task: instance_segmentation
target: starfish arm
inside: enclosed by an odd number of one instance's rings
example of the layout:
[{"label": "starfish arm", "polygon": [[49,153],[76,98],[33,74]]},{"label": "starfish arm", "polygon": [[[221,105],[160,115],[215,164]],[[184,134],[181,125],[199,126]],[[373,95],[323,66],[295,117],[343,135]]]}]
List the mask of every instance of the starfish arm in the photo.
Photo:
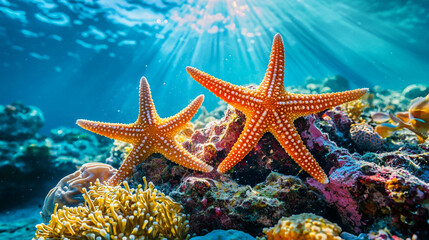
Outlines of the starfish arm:
[{"label": "starfish arm", "polygon": [[160,153],[170,160],[182,166],[190,169],[199,171],[204,172],[211,172],[214,168],[202,161],[191,154],[184,148],[174,140],[168,139],[164,139],[163,142],[157,142],[157,148]]},{"label": "starfish arm", "polygon": [[151,94],[150,88],[146,78],[142,77],[140,81],[139,100],[139,117],[138,122],[143,122],[150,125],[154,123],[156,118],[158,118]]},{"label": "starfish arm", "polygon": [[144,132],[141,130],[135,129],[132,124],[127,124],[107,123],[87,120],[79,119],[76,123],[81,127],[85,129],[103,136],[125,142],[130,143],[134,143],[136,140],[144,135]]},{"label": "starfish arm", "polygon": [[313,177],[321,183],[327,184],[329,182],[328,178],[325,173],[305,146],[294,126],[286,127],[287,130],[285,132],[285,128],[278,125],[273,128],[272,132],[275,137],[286,151],[294,160],[297,164]]},{"label": "starfish arm", "polygon": [[309,95],[293,94],[289,93],[288,95],[289,99],[286,101],[286,107],[296,112],[296,117],[304,116],[322,111],[342,104],[348,102],[356,100],[360,98],[367,93],[368,89],[364,87],[363,89],[359,89],[348,91],[334,93],[320,94]]},{"label": "starfish arm", "polygon": [[252,90],[246,87],[234,85],[232,84],[216,78],[197,69],[192,67],[187,67],[186,69],[193,79],[195,80],[217,96],[229,104],[242,111],[243,107],[250,107],[254,105],[258,101],[262,102],[262,100],[258,99],[252,94]]},{"label": "starfish arm", "polygon": [[262,82],[258,88],[258,92],[262,93],[263,96],[272,97],[276,97],[280,95],[285,92],[284,87],[284,47],[281,35],[280,34],[276,34],[273,41],[269,64],[264,78]]},{"label": "starfish arm", "polygon": [[192,118],[196,113],[201,106],[203,102],[204,98],[204,95],[200,95],[190,103],[187,107],[175,115],[171,117],[164,119],[162,119],[162,123],[159,127],[160,131],[167,132],[171,132],[175,133],[181,130]]},{"label": "starfish arm", "polygon": [[123,162],[121,166],[118,170],[116,174],[111,177],[107,182],[108,185],[113,186],[117,185],[119,181],[120,183],[124,179],[132,174],[137,165],[143,161],[150,156],[153,152],[148,150],[150,148],[145,148],[151,144],[149,142],[145,143],[144,142],[134,147],[130,153]]},{"label": "starfish arm", "polygon": [[266,111],[259,115],[249,116],[245,126],[237,141],[232,148],[225,159],[221,163],[218,167],[218,172],[223,173],[229,170],[244,158],[254,147],[265,132],[265,126],[262,126],[263,120],[265,117]]}]

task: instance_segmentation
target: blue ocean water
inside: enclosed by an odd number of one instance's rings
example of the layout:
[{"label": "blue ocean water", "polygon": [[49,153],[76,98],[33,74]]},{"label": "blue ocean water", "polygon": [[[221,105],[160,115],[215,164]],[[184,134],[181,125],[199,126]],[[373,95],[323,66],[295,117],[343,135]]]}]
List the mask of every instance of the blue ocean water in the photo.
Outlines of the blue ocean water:
[{"label": "blue ocean water", "polygon": [[351,81],[351,87],[368,87],[379,85],[385,88],[401,89],[412,83],[429,83],[429,0],[404,0],[382,1],[358,0],[349,1],[317,0],[206,0],[202,1],[186,0],[152,0],[146,1],[124,0],[25,0],[0,0],[0,104],[4,105],[16,101],[37,106],[43,111],[46,121],[44,130],[59,126],[74,126],[75,120],[81,118],[111,122],[132,122],[137,118],[138,96],[138,84],[141,76],[147,76],[158,112],[161,117],[167,117],[179,111],[200,93],[206,94],[205,106],[212,110],[219,100],[212,94],[192,80],[185,70],[185,66],[193,66],[224,80],[240,85],[252,83],[257,84],[262,80],[267,65],[273,36],[277,33],[281,34],[285,43],[286,61],[285,85],[302,85],[306,77],[311,76],[320,79],[330,75],[342,75]]}]

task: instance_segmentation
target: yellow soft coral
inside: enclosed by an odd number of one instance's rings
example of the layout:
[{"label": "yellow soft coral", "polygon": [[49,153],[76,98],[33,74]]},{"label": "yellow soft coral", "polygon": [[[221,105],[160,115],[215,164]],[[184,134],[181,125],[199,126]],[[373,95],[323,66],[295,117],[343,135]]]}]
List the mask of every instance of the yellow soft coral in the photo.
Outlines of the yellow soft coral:
[{"label": "yellow soft coral", "polygon": [[361,117],[360,117],[362,113],[369,105],[361,100],[359,100],[361,99],[345,103],[341,105],[341,109],[346,112],[349,118],[356,122],[361,122],[363,121]]},{"label": "yellow soft coral", "polygon": [[97,180],[95,184],[91,186],[89,191],[83,189],[85,202],[83,206],[75,207],[63,207],[61,210],[56,207],[54,212],[48,225],[44,224],[40,224],[36,226],[37,230],[35,235],[35,239],[95,239],[99,240],[106,239],[119,239],[123,240],[128,239],[172,239],[176,240],[189,239],[190,237],[187,233],[189,229],[189,225],[184,213],[183,215],[181,205],[175,202],[170,198],[157,190],[152,183],[147,184],[146,180],[144,177],[145,186],[143,190],[140,184],[137,189],[130,188],[127,182],[123,182],[124,188],[120,186],[115,187],[103,185]]},{"label": "yellow soft coral", "polygon": [[267,235],[268,240],[335,240],[339,240],[343,239],[340,237],[341,229],[338,225],[316,215],[308,213],[303,213],[305,214],[294,215],[280,219],[278,223],[275,227],[271,228],[266,228],[262,231]]}]

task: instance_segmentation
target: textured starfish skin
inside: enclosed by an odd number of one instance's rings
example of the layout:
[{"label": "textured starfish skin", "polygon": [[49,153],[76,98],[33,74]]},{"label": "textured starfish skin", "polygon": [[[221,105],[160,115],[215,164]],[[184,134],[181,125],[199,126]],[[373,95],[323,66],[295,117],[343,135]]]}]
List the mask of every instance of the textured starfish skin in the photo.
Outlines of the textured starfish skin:
[{"label": "textured starfish skin", "polygon": [[145,77],[142,77],[140,81],[139,115],[136,122],[131,124],[106,123],[86,120],[77,120],[77,124],[85,129],[110,138],[133,144],[133,148],[115,175],[110,178],[107,183],[110,185],[116,185],[122,180],[131,174],[135,167],[141,162],[154,153],[160,153],[170,160],[190,169],[205,172],[211,172],[213,168],[189,153],[174,139],[175,135],[185,127],[198,110],[204,99],[203,95],[198,96],[195,100],[179,113],[174,116],[167,118],[160,118],[157,113],[152,99],[149,86]]},{"label": "textured starfish skin", "polygon": [[313,114],[340,104],[358,99],[366,93],[368,89],[360,89],[349,91],[335,93],[306,95],[289,93],[285,91],[284,84],[284,48],[282,39],[280,34],[276,34],[273,41],[269,65],[264,78],[262,82],[257,89],[253,90],[242,86],[237,86],[219,79],[213,77],[192,67],[187,67],[187,71],[195,80],[215,94],[217,96],[245,114],[246,118],[245,126],[240,136],[228,155],[221,163],[218,167],[218,171],[222,173],[226,172],[243,159],[257,143],[264,133],[271,132],[290,156],[307,172],[321,183],[329,183],[328,178],[322,169],[308,150],[304,145],[293,123],[295,119],[306,115]]}]

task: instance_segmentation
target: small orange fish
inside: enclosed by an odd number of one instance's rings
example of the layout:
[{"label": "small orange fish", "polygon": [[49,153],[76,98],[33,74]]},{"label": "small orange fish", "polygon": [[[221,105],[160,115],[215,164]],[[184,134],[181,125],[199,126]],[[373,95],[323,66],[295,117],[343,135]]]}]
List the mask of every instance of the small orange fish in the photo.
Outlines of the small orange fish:
[{"label": "small orange fish", "polygon": [[322,116],[322,117],[325,121],[329,121],[332,120],[330,116],[328,116],[325,112]]},{"label": "small orange fish", "polygon": [[375,131],[384,138],[392,135],[394,131],[400,130],[404,128],[408,129],[416,134],[418,139],[418,143],[422,143],[428,138],[429,124],[429,94],[425,97],[420,97],[413,100],[410,105],[408,112],[399,112],[394,115],[389,113],[390,120],[396,125],[394,125],[387,123],[383,123],[375,127]]},{"label": "small orange fish", "polygon": [[429,93],[425,98],[421,97],[417,98],[411,102],[409,113],[409,122],[412,127],[415,131],[419,139],[419,143],[423,143],[428,137],[429,125]]},{"label": "small orange fish", "polygon": [[383,123],[381,124],[376,126],[374,130],[375,130],[375,132],[379,134],[382,138],[386,138],[392,136],[394,131],[400,130],[398,129],[400,128],[396,128],[398,127],[388,123]]}]

